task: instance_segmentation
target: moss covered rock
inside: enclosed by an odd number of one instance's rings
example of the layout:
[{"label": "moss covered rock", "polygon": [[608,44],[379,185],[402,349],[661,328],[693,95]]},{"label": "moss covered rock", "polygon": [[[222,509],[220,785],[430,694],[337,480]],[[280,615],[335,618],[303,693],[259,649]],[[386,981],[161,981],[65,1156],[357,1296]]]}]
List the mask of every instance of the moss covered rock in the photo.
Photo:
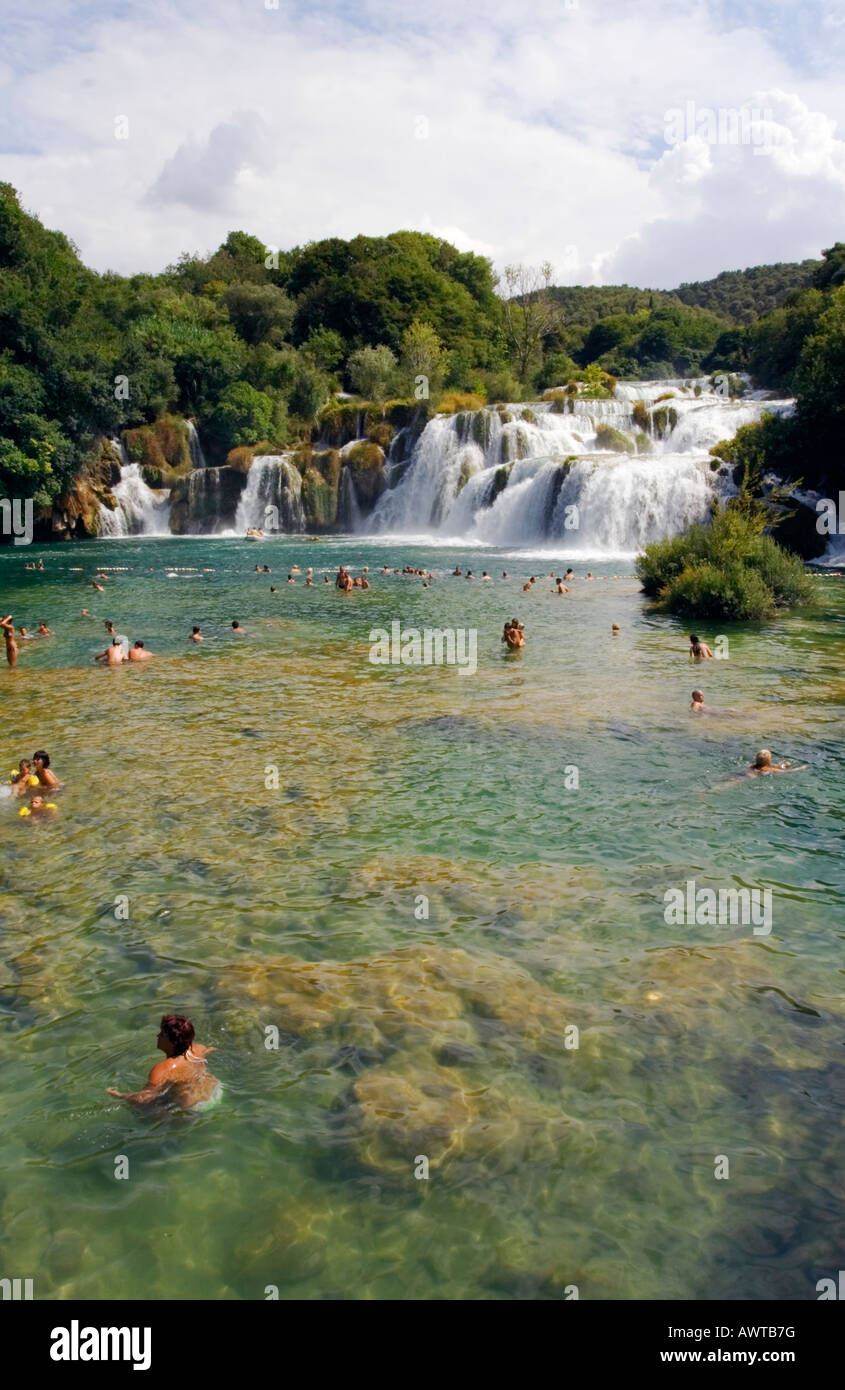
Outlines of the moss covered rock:
[{"label": "moss covered rock", "polygon": [[634,441],[620,431],[605,424],[599,424],[596,433],[596,445],[598,449],[616,452],[636,453],[636,446]]},{"label": "moss covered rock", "polygon": [[651,417],[653,433],[657,439],[662,440],[676,427],[678,416],[675,407],[662,407],[653,412]]},{"label": "moss covered rock", "polygon": [[651,425],[651,419],[646,404],[643,400],[638,400],[633,403],[632,412],[633,421],[639,430],[645,433],[649,432]]},{"label": "moss covered rock", "polygon": [[98,438],[88,453],[70,489],[53,503],[49,516],[49,534],[58,539],[95,537],[99,534],[101,505],[115,511],[118,505],[111,489],[120,479],[121,467],[119,450],[111,440],[104,436]]},{"label": "moss covered rock", "polygon": [[337,521],[338,503],[338,493],[337,484],[332,485],[315,467],[308,467],[303,476],[301,495],[307,528],[314,530],[325,530],[334,527]]},{"label": "moss covered rock", "polygon": [[349,467],[358,500],[361,505],[372,506],[386,487],[384,468],[385,455],[382,448],[376,444],[368,441],[354,444],[346,450],[343,456],[343,463]]},{"label": "moss covered rock", "polygon": [[188,428],[185,420],[178,416],[164,414],[152,424],[124,431],[122,438],[129,460],[145,467],[161,470],[162,476],[172,473],[184,474],[190,471],[192,466]]}]

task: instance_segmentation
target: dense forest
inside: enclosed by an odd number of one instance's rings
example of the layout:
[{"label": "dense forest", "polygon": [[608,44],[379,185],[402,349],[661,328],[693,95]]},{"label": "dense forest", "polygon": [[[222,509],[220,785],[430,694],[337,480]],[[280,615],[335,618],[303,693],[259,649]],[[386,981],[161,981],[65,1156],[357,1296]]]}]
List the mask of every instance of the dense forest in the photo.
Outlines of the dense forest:
[{"label": "dense forest", "polygon": [[187,255],[158,275],[97,274],[84,266],[71,242],[24,211],[12,186],[0,183],[0,496],[31,497],[42,513],[79,486],[107,484],[115,460],[103,457],[103,438],[121,433],[130,454],[167,485],[192,466],[184,419],[196,420],[212,463],[259,444],[272,449],[307,439],[334,396],[345,391],[383,410],[388,401],[424,402],[427,410],[454,408],[457,392],[483,402],[523,400],[574,380],[599,381],[599,373],[643,379],[746,370],[758,385],[798,396],[797,415],[743,430],[722,456],[751,470],[770,466],[811,481],[841,477],[838,450],[845,407],[845,245],[837,244],[820,261],[736,271],[670,293],[622,287],[554,287],[551,268],[509,267],[500,283],[489,261],[427,234],[402,231],[383,237],[332,238],[276,253],[245,232],[235,231],[210,256]]}]

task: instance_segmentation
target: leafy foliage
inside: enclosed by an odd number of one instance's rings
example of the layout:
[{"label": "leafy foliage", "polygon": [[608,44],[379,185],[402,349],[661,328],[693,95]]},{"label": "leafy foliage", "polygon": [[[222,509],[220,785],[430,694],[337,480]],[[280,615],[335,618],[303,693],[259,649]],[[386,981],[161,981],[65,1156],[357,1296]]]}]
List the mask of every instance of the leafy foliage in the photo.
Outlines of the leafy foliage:
[{"label": "leafy foliage", "polygon": [[646,593],[656,600],[659,607],[686,617],[734,620],[760,620],[784,608],[813,603],[814,587],[799,558],[783,550],[772,537],[763,533],[773,520],[771,511],[744,492],[729,505],[717,509],[710,526],[695,524],[683,534],[648,546],[637,561],[637,572]]}]

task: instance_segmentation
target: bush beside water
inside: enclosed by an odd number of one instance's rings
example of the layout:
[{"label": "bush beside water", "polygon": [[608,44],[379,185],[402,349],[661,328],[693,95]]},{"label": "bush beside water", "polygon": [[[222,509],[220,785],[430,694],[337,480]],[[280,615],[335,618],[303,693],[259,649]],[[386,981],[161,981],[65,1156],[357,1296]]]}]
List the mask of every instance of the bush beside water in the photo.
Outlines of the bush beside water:
[{"label": "bush beside water", "polygon": [[810,605],[814,599],[814,586],[800,559],[785,550],[763,531],[773,520],[767,508],[741,497],[716,510],[711,525],[695,524],[681,535],[649,545],[637,560],[636,568],[644,590],[663,609],[686,617],[738,620],[759,620],[791,607]]}]

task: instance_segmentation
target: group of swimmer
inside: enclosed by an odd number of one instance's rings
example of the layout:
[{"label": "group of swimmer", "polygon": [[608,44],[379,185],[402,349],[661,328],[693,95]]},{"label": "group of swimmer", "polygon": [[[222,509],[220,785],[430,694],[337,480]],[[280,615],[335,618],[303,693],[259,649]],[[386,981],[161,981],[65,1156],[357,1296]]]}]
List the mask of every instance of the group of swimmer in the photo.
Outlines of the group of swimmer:
[{"label": "group of swimmer", "polygon": [[10,788],[12,797],[29,796],[29,805],[21,807],[18,814],[22,817],[33,817],[38,818],[53,816],[57,810],[56,803],[45,799],[45,792],[50,793],[63,786],[50,767],[50,757],[46,750],[41,749],[34,753],[32,759],[20,759],[18,768],[12,770],[10,777]]},{"label": "group of swimmer", "polygon": [[0,621],[0,626],[3,630],[7,663],[12,668],[16,667],[20,649],[18,643],[33,640],[37,637],[49,637],[53,635],[51,631],[43,621],[39,622],[36,634],[30,633],[25,626],[20,626],[16,634],[12,621],[12,615],[10,614]]},{"label": "group of swimmer", "polygon": [[122,634],[116,634],[114,623],[110,620],[105,620],[104,624],[108,636],[112,639],[110,644],[101,652],[96,654],[92,660],[100,661],[109,666],[116,666],[128,661],[135,662],[142,662],[151,659],[153,654],[147,651],[143,640],[137,640],[131,648],[129,638]]}]

